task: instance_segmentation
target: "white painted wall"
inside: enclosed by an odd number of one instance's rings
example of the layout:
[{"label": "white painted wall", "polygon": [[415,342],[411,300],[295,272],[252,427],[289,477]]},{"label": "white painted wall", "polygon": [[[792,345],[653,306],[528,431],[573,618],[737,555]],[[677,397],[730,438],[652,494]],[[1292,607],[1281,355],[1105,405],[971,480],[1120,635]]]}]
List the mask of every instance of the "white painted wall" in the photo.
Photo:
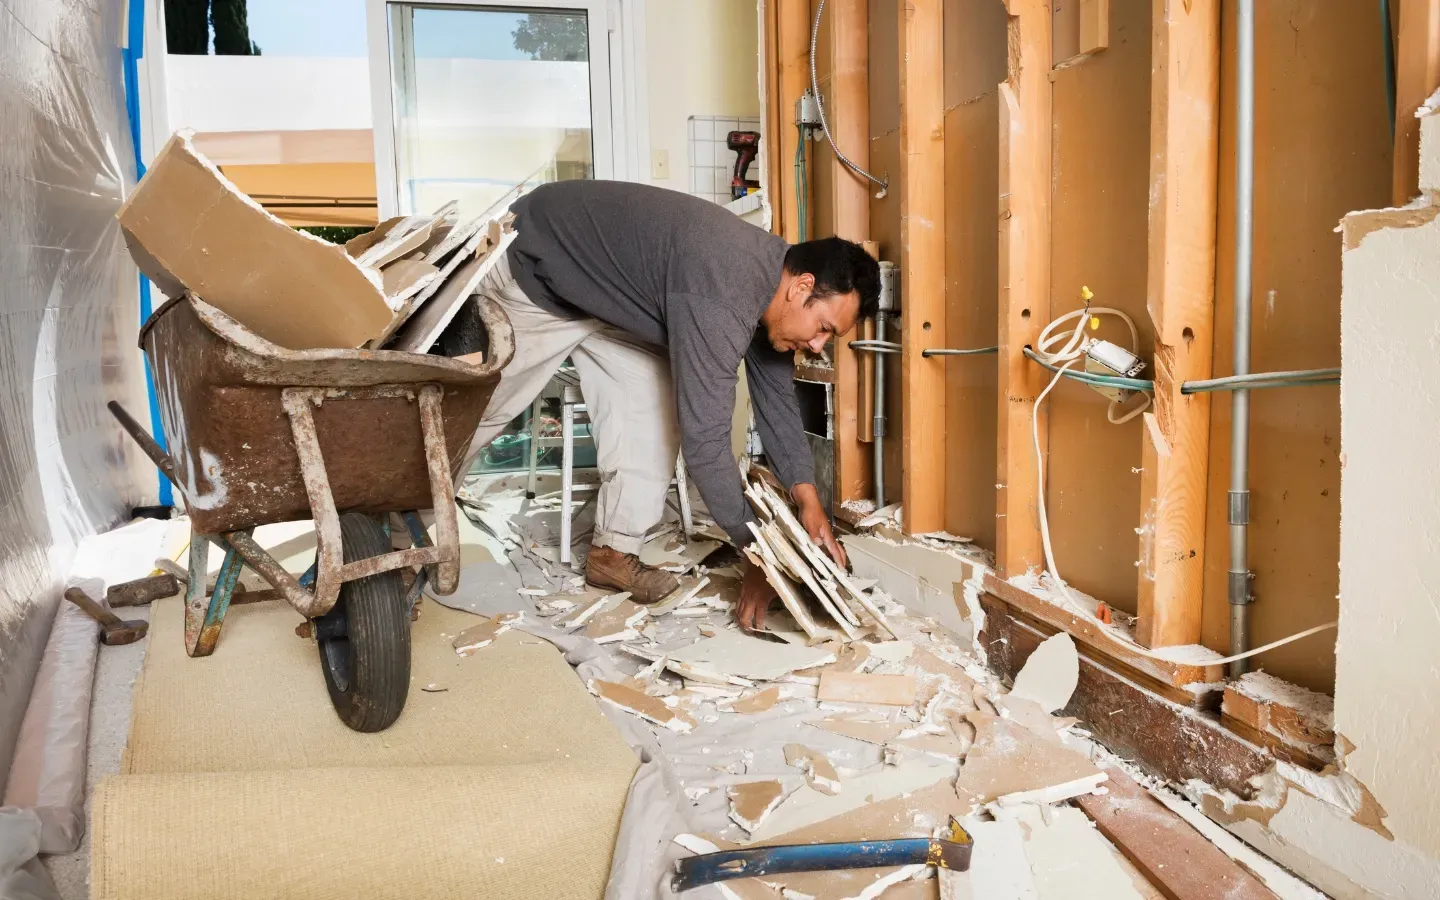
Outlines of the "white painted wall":
[{"label": "white painted wall", "polygon": [[[649,93],[651,164],[648,168],[652,184],[682,191],[689,189],[688,130],[687,123],[689,116],[759,116],[759,37],[755,0],[651,0],[646,5],[647,74]],[[669,178],[654,178],[654,156],[662,151],[668,156]],[[759,163],[752,165],[752,177]]]},{"label": "white painted wall", "polygon": [[1398,839],[1440,859],[1440,678],[1440,470],[1436,464],[1440,439],[1440,220],[1425,225],[1375,230],[1344,254],[1342,291],[1342,435],[1341,618],[1337,649],[1336,732],[1355,745],[1345,769],[1367,785],[1389,815],[1385,822]]}]

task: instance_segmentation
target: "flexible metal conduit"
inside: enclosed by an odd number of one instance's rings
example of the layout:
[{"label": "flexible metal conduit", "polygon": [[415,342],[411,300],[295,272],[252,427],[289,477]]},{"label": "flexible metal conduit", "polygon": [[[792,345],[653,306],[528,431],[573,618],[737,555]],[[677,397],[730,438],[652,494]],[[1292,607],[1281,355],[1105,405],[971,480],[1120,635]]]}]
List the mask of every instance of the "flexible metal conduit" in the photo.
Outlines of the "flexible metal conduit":
[{"label": "flexible metal conduit", "polygon": [[[1250,375],[1254,176],[1255,0],[1237,0],[1237,80],[1235,197],[1234,376]],[[1228,600],[1231,606],[1231,655],[1243,653],[1248,649],[1248,605],[1252,602],[1248,556],[1249,496],[1248,485],[1249,393],[1243,386],[1232,393],[1231,464],[1229,498],[1230,557],[1228,575]],[[1230,675],[1237,678],[1249,670],[1248,660],[1242,659],[1230,663]]]}]

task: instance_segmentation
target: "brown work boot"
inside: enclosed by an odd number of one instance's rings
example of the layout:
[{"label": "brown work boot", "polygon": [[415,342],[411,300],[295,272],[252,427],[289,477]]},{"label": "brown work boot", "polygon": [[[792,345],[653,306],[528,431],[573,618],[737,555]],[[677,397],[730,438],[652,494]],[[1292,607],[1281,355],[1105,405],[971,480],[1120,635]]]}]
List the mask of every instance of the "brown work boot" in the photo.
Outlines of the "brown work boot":
[{"label": "brown work boot", "polygon": [[642,563],[637,555],[623,553],[609,546],[591,547],[586,566],[586,581],[593,586],[631,593],[633,601],[640,604],[651,604],[661,601],[679,587],[679,580],[675,575]]}]

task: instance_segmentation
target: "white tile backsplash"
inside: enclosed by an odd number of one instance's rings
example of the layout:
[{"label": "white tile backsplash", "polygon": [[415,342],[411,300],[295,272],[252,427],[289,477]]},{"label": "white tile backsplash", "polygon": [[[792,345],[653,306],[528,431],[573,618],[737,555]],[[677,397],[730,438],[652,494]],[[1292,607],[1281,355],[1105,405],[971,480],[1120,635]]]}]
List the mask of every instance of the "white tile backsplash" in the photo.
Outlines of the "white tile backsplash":
[{"label": "white tile backsplash", "polygon": [[[723,205],[731,201],[730,184],[737,154],[726,146],[728,134],[734,130],[760,131],[759,119],[722,116],[691,116],[688,122],[690,177],[690,193]],[[758,180],[758,158],[750,167],[748,177]]]}]

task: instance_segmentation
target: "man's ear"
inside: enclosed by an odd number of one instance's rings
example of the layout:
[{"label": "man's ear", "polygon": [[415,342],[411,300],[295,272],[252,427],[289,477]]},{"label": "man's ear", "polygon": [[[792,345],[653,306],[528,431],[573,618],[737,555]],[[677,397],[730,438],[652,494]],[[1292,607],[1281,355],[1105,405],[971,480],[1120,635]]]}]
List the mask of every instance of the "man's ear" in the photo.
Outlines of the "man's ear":
[{"label": "man's ear", "polygon": [[792,280],[790,288],[790,299],[803,302],[808,301],[814,290],[815,278],[812,273],[801,273]]}]

